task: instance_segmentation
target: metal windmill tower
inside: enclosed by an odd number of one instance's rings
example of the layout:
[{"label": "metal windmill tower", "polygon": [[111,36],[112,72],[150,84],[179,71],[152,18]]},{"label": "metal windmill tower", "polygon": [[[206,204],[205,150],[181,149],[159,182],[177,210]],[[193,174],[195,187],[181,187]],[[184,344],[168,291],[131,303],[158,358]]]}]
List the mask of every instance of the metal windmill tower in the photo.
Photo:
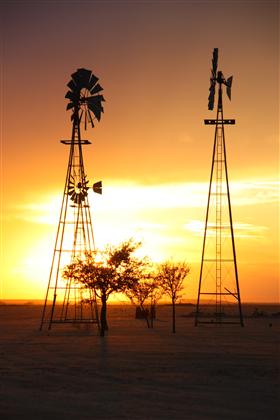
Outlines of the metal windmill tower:
[{"label": "metal windmill tower", "polygon": [[[213,54],[208,109],[213,111],[216,85],[218,85],[218,98],[216,119],[210,119],[204,120],[205,124],[215,125],[215,131],[211,170],[206,216],[198,292],[195,322],[196,327],[199,323],[207,323],[224,324],[237,323],[243,326],[243,320],[239,286],[231,206],[228,175],[225,138],[224,126],[235,124],[235,119],[224,119],[223,112],[223,86],[226,87],[227,96],[231,99],[232,76],[225,80],[222,71],[217,71],[218,59],[218,48],[214,48]],[[210,317],[203,317],[202,304],[210,304]]]},{"label": "metal windmill tower", "polygon": [[[71,75],[71,79],[68,85],[69,89],[65,97],[70,101],[67,106],[67,110],[71,110],[72,136],[70,140],[60,140],[64,145],[69,146],[69,157],[60,215],[47,290],[43,310],[40,329],[46,324],[49,330],[54,323],[96,323],[99,329],[98,315],[95,296],[89,292],[81,289],[79,285],[70,277],[66,279],[62,279],[62,271],[64,267],[79,258],[83,259],[86,252],[94,251],[94,240],[88,196],[89,184],[84,167],[83,154],[83,146],[91,144],[90,141],[81,138],[81,124],[83,123],[86,130],[88,123],[94,128],[94,119],[100,120],[103,110],[102,103],[105,99],[98,93],[104,89],[98,84],[98,78],[89,70],[81,68]],[[102,184],[100,180],[92,186],[94,192],[102,194]]]}]

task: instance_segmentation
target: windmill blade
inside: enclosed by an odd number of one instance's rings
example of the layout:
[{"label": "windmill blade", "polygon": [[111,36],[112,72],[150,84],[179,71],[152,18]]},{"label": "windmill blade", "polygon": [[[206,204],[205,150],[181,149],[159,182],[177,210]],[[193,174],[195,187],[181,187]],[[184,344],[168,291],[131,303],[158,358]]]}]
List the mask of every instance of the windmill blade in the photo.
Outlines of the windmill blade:
[{"label": "windmill blade", "polygon": [[226,82],[226,90],[228,98],[231,100],[231,89],[233,76],[232,76],[228,78]]},{"label": "windmill blade", "polygon": [[89,110],[91,110],[94,114],[98,121],[100,121],[101,116],[101,112],[103,112],[103,108],[101,102],[105,100],[104,99],[102,95],[95,95],[97,96],[92,96],[87,98],[88,106]]},{"label": "windmill blade", "polygon": [[102,101],[105,101],[103,96],[101,95],[96,95],[87,98],[88,107],[94,114],[96,118],[100,121],[101,113],[102,111],[103,113]]},{"label": "windmill blade", "polygon": [[214,109],[215,89],[217,72],[218,54],[218,48],[214,48],[213,50],[212,63],[211,75],[210,82],[210,86],[209,90],[210,92],[208,98],[208,108],[209,110],[213,110]]},{"label": "windmill blade", "polygon": [[96,118],[97,118],[97,117],[96,113],[101,114],[101,112],[104,112],[104,110],[101,104],[101,103],[99,104],[88,104],[88,106],[89,110],[93,112]]},{"label": "windmill blade", "polygon": [[214,108],[214,100],[215,92],[210,92],[208,99],[208,110],[213,110]]},{"label": "windmill blade", "polygon": [[217,67],[218,61],[218,48],[214,48],[213,52],[212,65],[212,73],[215,78],[216,78]]},{"label": "windmill blade", "polygon": [[81,204],[81,203],[83,200],[81,194],[77,194],[76,202],[77,204]]},{"label": "windmill blade", "polygon": [[92,95],[97,93],[103,90],[103,89],[100,84],[96,84],[90,91]]},{"label": "windmill blade", "polygon": [[82,69],[78,69],[75,73],[74,72],[71,76],[74,81],[79,89],[86,87],[87,89],[91,75],[91,71],[83,68],[80,68]]},{"label": "windmill blade", "polygon": [[91,90],[97,82],[99,80],[92,72],[91,77],[88,84],[88,90]]},{"label": "windmill blade", "polygon": [[81,192],[80,194],[79,192],[79,197],[81,202],[85,200],[86,194],[87,196],[86,192]]},{"label": "windmill blade", "polygon": [[69,192],[72,188],[74,191],[75,185],[73,183],[69,182],[68,186],[68,190]]},{"label": "windmill blade", "polygon": [[73,94],[74,96],[73,91],[68,91],[65,96],[65,98],[67,98],[71,100],[73,99]]},{"label": "windmill blade", "polygon": [[81,80],[82,80],[88,83],[90,79],[92,74],[91,70],[83,69],[85,68],[81,68],[79,69],[78,69],[76,73],[77,73],[80,79]]},{"label": "windmill blade", "polygon": [[72,102],[68,103],[68,104],[66,108],[66,110],[68,110],[74,107],[74,103]]},{"label": "windmill blade", "polygon": [[76,88],[77,87],[74,81],[71,79],[69,83],[67,85],[73,92]]},{"label": "windmill blade", "polygon": [[87,127],[87,114],[89,113],[85,112],[84,124],[84,128],[86,131]]},{"label": "windmill blade", "polygon": [[[94,99],[92,100],[88,100],[87,103],[88,106],[91,110],[91,107],[95,107],[100,109],[102,108],[103,110],[101,101],[100,99],[94,100]],[[92,98],[94,98],[93,96]]]},{"label": "windmill blade", "polygon": [[208,108],[209,110],[213,110],[214,108],[215,90],[216,81],[215,83],[215,81],[211,80],[211,84],[209,90],[210,92],[208,98]]},{"label": "windmill blade", "polygon": [[88,115],[92,128],[94,128],[94,125],[93,120],[91,115],[91,111],[90,110],[86,111],[88,112]]},{"label": "windmill blade", "polygon": [[88,107],[90,111],[92,111],[97,120],[100,121],[102,109],[101,109],[102,107],[94,105],[95,104],[88,104]]},{"label": "windmill blade", "polygon": [[70,99],[70,101],[78,103],[77,102],[79,101],[80,95],[80,91],[76,91],[72,92],[73,91],[68,91],[65,96],[65,98]]},{"label": "windmill blade", "polygon": [[81,122],[83,114],[84,114],[84,111],[82,110],[79,116],[79,124]]},{"label": "windmill blade", "polygon": [[71,195],[75,190],[74,186],[68,186],[68,194]]},{"label": "windmill blade", "polygon": [[74,82],[76,86],[75,87],[76,89],[79,85],[79,78],[78,69],[75,73],[71,74],[71,77]]},{"label": "windmill blade", "polygon": [[81,199],[80,194],[77,193],[76,192],[74,201],[76,204],[80,204],[81,203]]}]

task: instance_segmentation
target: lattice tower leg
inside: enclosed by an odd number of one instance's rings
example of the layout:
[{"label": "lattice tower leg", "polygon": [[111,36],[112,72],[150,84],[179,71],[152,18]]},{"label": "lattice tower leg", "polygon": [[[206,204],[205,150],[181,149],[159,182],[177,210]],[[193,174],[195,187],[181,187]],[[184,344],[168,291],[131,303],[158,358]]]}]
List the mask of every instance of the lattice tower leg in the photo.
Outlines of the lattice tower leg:
[{"label": "lattice tower leg", "polygon": [[[95,293],[84,292],[78,283],[77,285],[72,278],[62,279],[62,271],[65,266],[73,262],[78,258],[84,259],[85,252],[89,252],[94,250],[94,239],[89,204],[87,194],[85,195],[84,199],[73,202],[70,198],[68,193],[71,180],[85,180],[85,175],[82,148],[83,141],[80,138],[79,124],[74,122],[65,184],[60,216],[48,285],[42,316],[40,329],[47,323],[49,330],[54,323],[95,323],[99,329],[99,320]],[[51,305],[48,304],[51,299]],[[87,304],[84,303],[88,300]]]},{"label": "lattice tower leg", "polygon": [[[219,106],[217,112],[214,142],[211,171],[207,205],[200,273],[197,302],[195,320],[195,325],[202,323],[239,323],[243,327],[243,322],[238,277],[235,246],[229,188],[226,155],[223,114],[221,96],[219,98]],[[209,301],[208,311],[213,311],[212,315],[202,314],[203,307],[201,299],[205,299],[203,303],[205,308],[205,301]],[[235,315],[236,305],[239,309]],[[226,309],[229,313],[224,313]],[[239,318],[238,322],[235,318]]]}]

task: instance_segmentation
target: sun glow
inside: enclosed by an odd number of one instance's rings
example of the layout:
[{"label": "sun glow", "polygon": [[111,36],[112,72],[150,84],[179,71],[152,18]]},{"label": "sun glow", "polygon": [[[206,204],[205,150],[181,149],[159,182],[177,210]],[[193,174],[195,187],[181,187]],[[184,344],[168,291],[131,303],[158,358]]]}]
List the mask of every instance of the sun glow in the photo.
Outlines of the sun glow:
[{"label": "sun glow", "polygon": [[[148,255],[155,263],[166,259],[183,260],[193,266],[190,277],[192,284],[196,283],[201,255],[208,187],[208,183],[186,183],[151,185],[108,181],[104,181],[104,192],[102,196],[89,193],[96,248],[102,248],[107,244],[117,244],[130,238],[142,242],[142,248],[138,251],[140,256]],[[17,294],[26,297],[42,298],[46,290],[50,269],[62,198],[60,193],[56,192],[43,198],[39,197],[31,202],[19,204],[13,208],[6,222],[13,227],[14,233],[6,243],[7,268],[3,272],[5,294],[9,296],[14,293],[16,281]],[[271,276],[275,276],[275,269],[271,266],[274,256],[260,251],[260,244],[275,242],[274,255],[278,252],[277,232],[272,230],[272,217],[268,217],[264,225],[263,212],[264,205],[267,212],[275,212],[275,203],[279,184],[273,181],[241,180],[232,183],[231,189],[233,208],[234,228],[238,257],[242,272],[246,273],[245,261],[249,264],[258,258],[263,261],[265,257],[270,265],[268,272]],[[19,230],[25,242],[24,249],[17,239]],[[258,204],[253,213],[251,203]],[[69,248],[73,240],[69,237]]]}]

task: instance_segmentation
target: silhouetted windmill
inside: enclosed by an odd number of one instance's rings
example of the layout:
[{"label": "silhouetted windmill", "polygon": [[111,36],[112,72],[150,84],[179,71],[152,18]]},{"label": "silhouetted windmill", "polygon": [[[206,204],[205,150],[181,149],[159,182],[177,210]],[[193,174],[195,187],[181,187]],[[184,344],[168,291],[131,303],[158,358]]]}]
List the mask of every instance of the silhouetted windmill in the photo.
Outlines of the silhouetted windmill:
[{"label": "silhouetted windmill", "polygon": [[[91,143],[87,140],[82,140],[80,128],[82,121],[86,130],[88,123],[94,128],[94,119],[100,120],[103,110],[102,103],[104,99],[100,93],[103,89],[98,83],[98,78],[89,70],[81,68],[71,75],[71,79],[68,85],[69,89],[65,97],[70,100],[67,106],[67,110],[72,110],[71,120],[72,124],[72,136],[70,140],[60,140],[64,144],[70,146],[70,150],[63,197],[52,262],[46,296],[41,321],[41,328],[47,323],[49,330],[53,323],[95,323],[99,326],[96,298],[87,291],[81,289],[72,278],[61,279],[62,269],[77,258],[84,258],[85,252],[94,250],[94,239],[88,198],[89,182],[85,173],[82,147]],[[102,194],[102,182],[99,181],[92,186],[94,192]]]},{"label": "silhouetted windmill", "polygon": [[[224,119],[223,114],[222,87],[226,86],[227,96],[231,99],[232,76],[225,80],[222,71],[217,71],[218,61],[218,47],[213,52],[208,109],[213,111],[216,86],[218,84],[218,98],[216,119],[210,119],[204,120],[205,124],[215,125],[215,131],[212,161],[204,235],[198,292],[195,325],[202,323],[240,323],[243,327],[243,320],[239,287],[237,265],[231,207],[225,141],[224,124],[236,124],[234,119]],[[210,318],[204,316],[201,303],[208,303],[214,305],[214,311],[210,310]]]}]

